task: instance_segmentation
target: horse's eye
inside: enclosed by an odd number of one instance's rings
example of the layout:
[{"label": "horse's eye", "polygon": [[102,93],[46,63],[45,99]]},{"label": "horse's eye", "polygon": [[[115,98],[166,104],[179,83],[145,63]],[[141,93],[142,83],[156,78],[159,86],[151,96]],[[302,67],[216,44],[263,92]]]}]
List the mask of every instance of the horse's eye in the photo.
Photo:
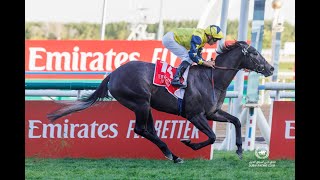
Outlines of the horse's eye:
[{"label": "horse's eye", "polygon": [[259,55],[258,54],[256,51],[252,53],[255,55]]}]

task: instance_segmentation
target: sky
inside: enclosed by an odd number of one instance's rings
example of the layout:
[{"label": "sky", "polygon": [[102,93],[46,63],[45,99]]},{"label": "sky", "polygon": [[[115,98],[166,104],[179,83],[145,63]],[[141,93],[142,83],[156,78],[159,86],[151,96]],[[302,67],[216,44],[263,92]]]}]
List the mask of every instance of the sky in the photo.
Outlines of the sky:
[{"label": "sky", "polygon": [[[71,22],[85,22],[100,23],[102,22],[103,8],[103,0],[25,0],[25,21],[28,22],[32,21],[51,22],[60,22],[64,23]],[[106,23],[110,22],[127,21],[133,21],[140,17],[139,11],[135,10],[139,7],[148,9],[143,11],[148,20],[152,22],[158,22],[160,15],[160,0],[105,0],[107,4],[106,17]],[[163,0],[163,20],[199,20],[209,0]],[[295,24],[295,0],[282,0],[282,6],[280,10],[280,15],[284,21],[287,21],[292,24]],[[241,0],[229,0],[228,19],[232,20],[239,19],[240,13]],[[273,18],[274,12],[271,5],[273,0],[266,0],[265,5],[265,19],[270,20]],[[254,0],[249,0],[250,3],[249,8],[249,20],[252,20],[253,12],[253,6]]]}]

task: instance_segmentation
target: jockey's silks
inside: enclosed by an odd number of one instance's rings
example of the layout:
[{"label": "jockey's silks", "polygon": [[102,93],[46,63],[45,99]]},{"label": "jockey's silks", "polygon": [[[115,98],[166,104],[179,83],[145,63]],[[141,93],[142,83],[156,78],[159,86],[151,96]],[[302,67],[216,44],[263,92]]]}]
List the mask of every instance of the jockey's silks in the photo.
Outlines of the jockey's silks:
[{"label": "jockey's silks", "polygon": [[204,29],[196,28],[178,28],[174,30],[173,29],[174,37],[175,41],[179,44],[183,46],[188,50],[190,50],[189,53],[190,59],[195,62],[198,63],[203,60],[201,56],[200,58],[199,55],[197,55],[198,50],[203,47],[207,41],[207,37],[205,33]]}]

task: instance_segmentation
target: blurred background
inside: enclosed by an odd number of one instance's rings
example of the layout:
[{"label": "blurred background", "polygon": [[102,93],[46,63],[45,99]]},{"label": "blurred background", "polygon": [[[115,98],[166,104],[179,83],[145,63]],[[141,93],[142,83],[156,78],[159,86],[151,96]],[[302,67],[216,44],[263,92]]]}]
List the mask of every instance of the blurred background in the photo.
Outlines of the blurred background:
[{"label": "blurred background", "polygon": [[[105,26],[104,40],[114,39],[121,40],[134,39],[130,35],[139,26],[146,25],[141,31],[145,30],[145,35],[135,39],[159,39],[161,35],[176,27],[194,27],[205,26],[210,23],[220,24],[220,17],[222,0],[176,0],[172,1],[166,0],[123,0],[119,1],[107,0],[96,0],[92,1],[84,0],[57,0],[53,1],[47,0],[26,0],[25,13],[25,39],[56,39],[60,40],[71,39],[97,40],[101,38],[101,27],[104,14]],[[295,0],[282,0],[282,5],[279,11],[279,15],[283,24],[283,31],[281,35],[281,55],[294,55],[294,51],[295,33]],[[232,40],[237,39],[240,11],[240,0],[229,0],[226,40]],[[272,35],[272,23],[275,15],[275,11],[272,7],[272,0],[265,0],[265,15],[263,45],[263,50],[266,54],[270,54]],[[250,1],[248,18],[249,17],[248,39],[251,39],[251,32],[253,13],[253,5],[254,1]],[[159,22],[163,20],[163,33],[159,34]],[[104,8],[106,6],[104,13]]]}]

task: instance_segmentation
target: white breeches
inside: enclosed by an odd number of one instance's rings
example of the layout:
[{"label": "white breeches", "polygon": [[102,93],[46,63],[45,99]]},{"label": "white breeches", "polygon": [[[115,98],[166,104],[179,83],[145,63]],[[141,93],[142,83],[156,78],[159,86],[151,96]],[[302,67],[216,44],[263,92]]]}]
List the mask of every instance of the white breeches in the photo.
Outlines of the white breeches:
[{"label": "white breeches", "polygon": [[191,64],[194,63],[190,58],[188,52],[188,50],[184,47],[177,43],[174,38],[174,34],[173,32],[169,32],[165,34],[162,39],[162,44],[169,50],[174,54],[182,60],[180,61],[187,61]]}]

